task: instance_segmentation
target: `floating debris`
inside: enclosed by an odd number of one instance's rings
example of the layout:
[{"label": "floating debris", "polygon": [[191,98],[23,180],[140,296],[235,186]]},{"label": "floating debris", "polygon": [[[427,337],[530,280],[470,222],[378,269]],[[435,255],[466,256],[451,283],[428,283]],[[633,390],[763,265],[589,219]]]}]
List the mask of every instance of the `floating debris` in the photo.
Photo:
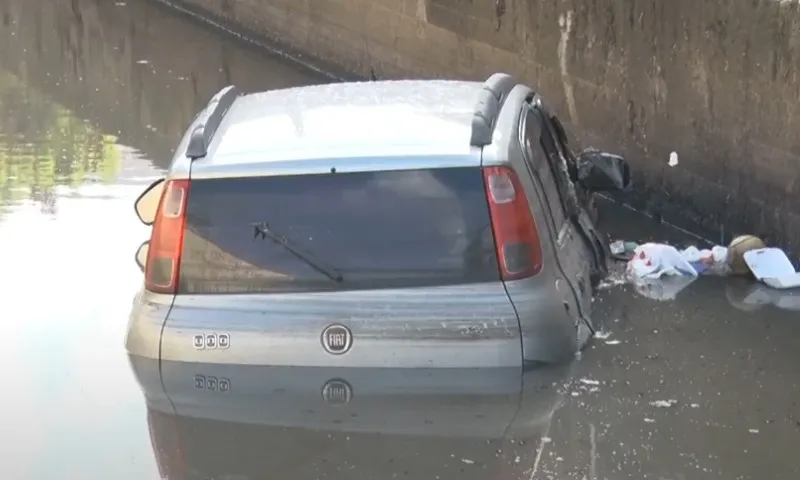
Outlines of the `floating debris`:
[{"label": "floating debris", "polygon": [[605,290],[609,289],[629,283],[629,280],[623,276],[609,276],[609,277],[599,282],[597,289],[600,290]]},{"label": "floating debris", "polygon": [[604,331],[600,330],[602,331],[598,331],[595,333],[595,337],[602,340],[609,338],[611,336],[611,332],[607,331]]},{"label": "floating debris", "polygon": [[674,151],[670,153],[668,164],[671,167],[677,166],[679,162],[678,153]]},{"label": "floating debris", "polygon": [[650,401],[650,405],[655,407],[662,408],[669,408],[677,404],[677,400],[659,400],[651,402]]}]

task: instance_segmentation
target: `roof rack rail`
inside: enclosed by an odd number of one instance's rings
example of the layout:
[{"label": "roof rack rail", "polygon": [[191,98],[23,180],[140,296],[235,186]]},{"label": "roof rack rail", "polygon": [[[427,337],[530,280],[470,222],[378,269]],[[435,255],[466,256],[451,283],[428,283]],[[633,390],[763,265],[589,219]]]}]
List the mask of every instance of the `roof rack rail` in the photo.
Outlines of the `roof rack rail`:
[{"label": "roof rack rail", "polygon": [[497,117],[504,102],[510,92],[517,84],[516,80],[512,76],[502,73],[495,73],[485,81],[474,110],[472,121],[472,126],[470,146],[483,146],[491,144],[496,121]]},{"label": "roof rack rail", "polygon": [[216,94],[211,99],[205,108],[199,116],[199,122],[192,132],[189,141],[186,152],[186,156],[192,160],[203,157],[207,154],[208,147],[216,131],[228,110],[240,94],[239,90],[235,86],[231,85],[222,89]]}]

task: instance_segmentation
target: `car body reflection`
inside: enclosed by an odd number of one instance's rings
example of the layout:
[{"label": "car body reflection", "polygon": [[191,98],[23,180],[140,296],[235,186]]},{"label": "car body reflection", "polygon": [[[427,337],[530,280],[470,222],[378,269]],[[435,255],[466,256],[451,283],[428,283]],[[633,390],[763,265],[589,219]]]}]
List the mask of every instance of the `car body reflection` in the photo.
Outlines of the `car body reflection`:
[{"label": "car body reflection", "polygon": [[417,478],[528,478],[553,413],[557,410],[571,366],[546,367],[523,373],[520,369],[458,370],[293,368],[289,367],[245,367],[163,362],[131,357],[131,364],[146,399],[152,444],[162,477],[171,479],[342,478],[389,478],[402,475]]}]

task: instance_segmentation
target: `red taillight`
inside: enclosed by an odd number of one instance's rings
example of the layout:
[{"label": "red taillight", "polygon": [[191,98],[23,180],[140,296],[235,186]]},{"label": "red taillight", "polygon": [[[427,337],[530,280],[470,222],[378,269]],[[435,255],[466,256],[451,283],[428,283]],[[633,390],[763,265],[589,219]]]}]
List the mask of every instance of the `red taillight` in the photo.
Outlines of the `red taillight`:
[{"label": "red taillight", "polygon": [[484,179],[502,280],[514,280],[528,277],[538,274],[542,268],[542,251],[538,231],[521,184],[516,173],[508,167],[488,167],[483,169]]},{"label": "red taillight", "polygon": [[159,293],[177,293],[179,271],[185,224],[187,201],[190,183],[188,179],[181,180],[169,180],[166,185],[160,201],[152,232],[145,272],[145,286],[148,290]]}]

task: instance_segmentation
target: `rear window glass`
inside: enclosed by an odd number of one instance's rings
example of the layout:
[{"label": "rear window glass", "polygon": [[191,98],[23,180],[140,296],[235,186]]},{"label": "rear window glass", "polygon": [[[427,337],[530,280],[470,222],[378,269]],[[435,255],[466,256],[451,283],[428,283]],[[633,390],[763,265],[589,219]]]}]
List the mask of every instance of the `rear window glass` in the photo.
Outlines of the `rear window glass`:
[{"label": "rear window glass", "polygon": [[180,275],[180,293],[246,293],[297,292],[408,287],[480,282],[499,279],[495,250],[481,169],[472,167],[425,170],[352,173],[298,176],[192,180]]}]

